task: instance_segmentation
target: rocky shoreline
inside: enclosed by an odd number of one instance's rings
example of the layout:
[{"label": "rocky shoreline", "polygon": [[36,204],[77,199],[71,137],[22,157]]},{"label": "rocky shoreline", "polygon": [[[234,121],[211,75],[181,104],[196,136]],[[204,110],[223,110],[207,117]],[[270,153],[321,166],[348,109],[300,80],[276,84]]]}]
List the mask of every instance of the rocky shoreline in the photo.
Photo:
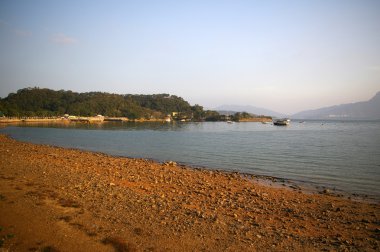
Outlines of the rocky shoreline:
[{"label": "rocky shoreline", "polygon": [[20,142],[0,134],[0,251],[278,251],[378,251],[380,247],[380,207],[378,203],[360,202],[329,194],[306,193],[298,188],[288,188],[265,185],[244,174],[195,169],[170,162],[162,164],[150,160],[115,157],[103,154]]}]

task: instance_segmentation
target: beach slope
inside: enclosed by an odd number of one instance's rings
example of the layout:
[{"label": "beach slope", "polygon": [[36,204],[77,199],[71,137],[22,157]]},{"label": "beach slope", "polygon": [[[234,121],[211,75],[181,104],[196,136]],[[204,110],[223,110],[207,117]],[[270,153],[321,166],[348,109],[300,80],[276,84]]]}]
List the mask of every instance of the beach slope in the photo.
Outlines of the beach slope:
[{"label": "beach slope", "polygon": [[0,134],[0,248],[5,251],[269,251],[319,251],[323,250],[352,251],[380,251],[380,208],[378,203],[360,202],[326,194],[313,194],[287,188],[280,188],[257,183],[251,176],[198,169],[180,166],[173,162],[162,164],[148,160],[114,157],[103,154],[20,142]]}]

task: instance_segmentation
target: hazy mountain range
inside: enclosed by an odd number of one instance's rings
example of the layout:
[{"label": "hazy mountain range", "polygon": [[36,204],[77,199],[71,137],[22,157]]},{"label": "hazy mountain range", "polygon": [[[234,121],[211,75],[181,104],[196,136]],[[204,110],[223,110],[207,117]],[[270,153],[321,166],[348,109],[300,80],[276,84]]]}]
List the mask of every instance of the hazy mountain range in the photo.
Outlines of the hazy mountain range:
[{"label": "hazy mountain range", "polygon": [[263,108],[251,106],[227,105],[222,105],[214,109],[221,112],[240,112],[244,111],[250,113],[258,115],[266,115],[274,117],[290,117],[294,119],[347,119],[358,120],[363,119],[380,120],[380,92],[378,92],[373,98],[367,101],[345,104],[327,107],[322,108],[313,110],[306,110],[289,116],[284,114]]},{"label": "hazy mountain range", "polygon": [[226,113],[232,114],[235,112],[246,112],[251,113],[257,115],[263,115],[275,117],[285,117],[285,114],[279,113],[268,109],[252,106],[228,105],[223,105],[213,109],[215,110],[222,114],[228,114]]},{"label": "hazy mountain range", "polygon": [[312,110],[308,110],[297,113],[291,116],[292,118],[301,119],[355,119],[359,120],[362,119],[371,119],[375,120],[380,119],[380,92],[378,92],[373,98],[368,101],[359,102],[339,105]]}]

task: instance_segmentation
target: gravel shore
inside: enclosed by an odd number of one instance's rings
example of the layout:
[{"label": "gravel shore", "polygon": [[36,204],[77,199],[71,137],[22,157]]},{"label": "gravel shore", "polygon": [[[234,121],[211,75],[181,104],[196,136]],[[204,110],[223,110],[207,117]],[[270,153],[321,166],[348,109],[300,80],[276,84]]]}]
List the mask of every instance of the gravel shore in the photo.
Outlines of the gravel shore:
[{"label": "gravel shore", "polygon": [[172,162],[162,164],[150,160],[115,157],[103,154],[20,142],[0,134],[0,251],[290,251],[380,251],[380,203],[356,201],[329,194],[306,193],[297,189],[274,187],[258,183],[248,175],[184,167]]}]

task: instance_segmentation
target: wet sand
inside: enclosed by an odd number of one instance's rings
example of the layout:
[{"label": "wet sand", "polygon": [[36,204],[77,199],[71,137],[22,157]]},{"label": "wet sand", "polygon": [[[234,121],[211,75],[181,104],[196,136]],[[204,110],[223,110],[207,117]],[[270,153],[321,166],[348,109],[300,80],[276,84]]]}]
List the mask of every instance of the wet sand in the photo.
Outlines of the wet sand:
[{"label": "wet sand", "polygon": [[162,164],[149,160],[114,157],[104,154],[19,142],[0,134],[0,251],[272,251],[380,251],[380,203],[360,202],[328,194],[306,193],[298,189],[281,188],[260,183],[246,175],[185,167],[172,162]]}]

